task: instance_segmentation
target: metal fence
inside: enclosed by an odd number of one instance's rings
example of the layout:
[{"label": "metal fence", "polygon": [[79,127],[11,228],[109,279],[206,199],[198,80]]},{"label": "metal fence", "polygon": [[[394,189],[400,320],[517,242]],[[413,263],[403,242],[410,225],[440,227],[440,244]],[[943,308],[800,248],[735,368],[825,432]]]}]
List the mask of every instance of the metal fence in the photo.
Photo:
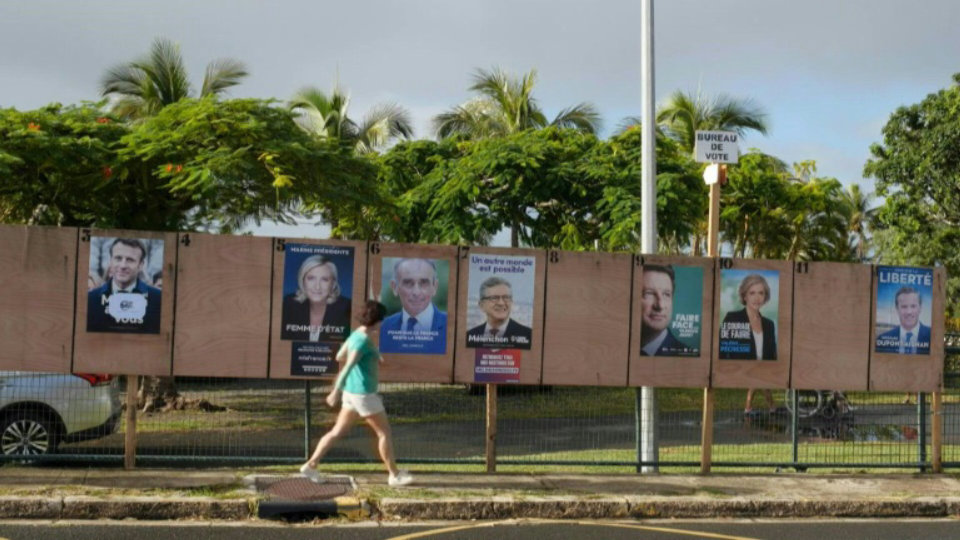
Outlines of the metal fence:
[{"label": "metal fence", "polygon": [[[745,390],[717,389],[713,425],[712,468],[761,470],[826,468],[855,470],[886,469],[929,470],[932,464],[930,395],[902,393],[773,391],[774,403],[768,405],[761,395],[755,396],[753,412],[744,412]],[[177,378],[185,408],[138,413],[136,429],[136,466],[171,465],[183,466],[292,464],[301,462],[335,417],[322,401],[330,386],[315,382],[239,379]],[[499,470],[600,470],[610,472],[638,471],[638,390],[630,388],[498,386],[496,461]],[[0,373],[4,452],[15,447],[11,427],[24,418],[37,420],[57,438],[56,452],[29,457],[32,462],[123,463],[127,426],[118,410],[100,413],[106,425],[74,432],[64,426],[103,404],[105,388],[122,400],[123,381],[89,381],[65,374],[71,385],[54,384],[46,380],[50,375],[34,374],[16,386]],[[485,461],[485,409],[484,386],[386,383],[380,388],[392,423],[397,460],[408,463],[483,465]],[[703,391],[698,389],[658,389],[657,398],[658,467],[662,472],[699,470]],[[960,388],[943,391],[943,467],[960,468]],[[376,462],[376,451],[364,427],[357,427],[328,455],[327,462],[354,463]],[[24,455],[0,455],[4,461],[23,461]],[[959,378],[948,374],[946,381],[951,384]]]}]

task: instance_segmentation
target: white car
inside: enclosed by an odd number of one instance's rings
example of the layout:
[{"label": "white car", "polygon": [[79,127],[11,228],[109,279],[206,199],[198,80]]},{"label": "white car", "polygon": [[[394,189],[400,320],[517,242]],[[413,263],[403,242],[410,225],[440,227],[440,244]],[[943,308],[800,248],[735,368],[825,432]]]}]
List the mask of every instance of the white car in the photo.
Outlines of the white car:
[{"label": "white car", "polygon": [[0,371],[0,452],[5,455],[33,455],[53,453],[61,442],[71,442],[106,436],[115,431],[122,409],[118,381],[113,375],[91,374],[69,374],[11,371]]}]

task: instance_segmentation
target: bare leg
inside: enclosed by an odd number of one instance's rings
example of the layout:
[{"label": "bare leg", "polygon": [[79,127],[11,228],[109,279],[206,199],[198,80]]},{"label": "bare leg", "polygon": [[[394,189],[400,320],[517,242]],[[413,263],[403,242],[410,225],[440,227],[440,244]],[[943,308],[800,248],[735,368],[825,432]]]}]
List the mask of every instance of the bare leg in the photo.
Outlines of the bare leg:
[{"label": "bare leg", "polygon": [[315,450],[306,464],[312,468],[316,468],[318,463],[338,439],[347,434],[359,417],[358,413],[354,410],[343,407],[338,415],[337,420],[333,428],[324,435],[319,441]]},{"label": "bare leg", "polygon": [[752,411],[752,404],[754,389],[750,388],[747,392],[746,399],[745,407],[744,409],[746,413]]},{"label": "bare leg", "polygon": [[390,475],[395,476],[399,473],[395,461],[393,451],[391,433],[391,428],[385,412],[380,412],[364,418],[365,422],[372,428],[377,439],[380,456]]},{"label": "bare leg", "polygon": [[765,398],[768,405],[768,409],[772,411],[775,410],[776,406],[772,395],[772,391],[769,389],[763,389],[762,392]]}]

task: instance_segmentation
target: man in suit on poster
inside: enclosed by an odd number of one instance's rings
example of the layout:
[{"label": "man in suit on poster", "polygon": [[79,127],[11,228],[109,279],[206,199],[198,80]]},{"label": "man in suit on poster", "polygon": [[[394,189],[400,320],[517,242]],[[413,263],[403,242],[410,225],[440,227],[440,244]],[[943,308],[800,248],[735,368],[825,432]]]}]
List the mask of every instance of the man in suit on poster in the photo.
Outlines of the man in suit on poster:
[{"label": "man in suit on poster", "polygon": [[159,333],[162,296],[161,290],[146,284],[140,277],[144,268],[147,251],[143,242],[138,239],[116,238],[110,246],[109,280],[88,292],[87,332]]},{"label": "man in suit on poster", "polygon": [[675,291],[675,274],[671,265],[644,265],[642,274],[641,315],[641,356],[678,356],[691,350],[674,336],[669,327],[672,320],[673,299]]},{"label": "man in suit on poster", "polygon": [[439,285],[435,263],[429,259],[415,258],[404,258],[395,263],[393,275],[390,285],[392,291],[400,300],[402,307],[400,311],[384,319],[380,329],[380,351],[390,353],[408,353],[445,354],[446,347],[447,314],[437,308],[433,301]]},{"label": "man in suit on poster", "polygon": [[501,278],[495,276],[486,279],[480,286],[480,295],[479,306],[486,316],[486,322],[471,329],[467,332],[467,347],[530,349],[532,340],[532,329],[511,319],[513,300],[512,287],[509,282]]},{"label": "man in suit on poster", "polygon": [[929,354],[930,342],[930,327],[922,324],[919,319],[922,305],[922,300],[918,291],[910,286],[904,286],[897,291],[895,297],[895,305],[899,321],[899,325],[877,337],[876,352],[882,352],[904,354]]}]

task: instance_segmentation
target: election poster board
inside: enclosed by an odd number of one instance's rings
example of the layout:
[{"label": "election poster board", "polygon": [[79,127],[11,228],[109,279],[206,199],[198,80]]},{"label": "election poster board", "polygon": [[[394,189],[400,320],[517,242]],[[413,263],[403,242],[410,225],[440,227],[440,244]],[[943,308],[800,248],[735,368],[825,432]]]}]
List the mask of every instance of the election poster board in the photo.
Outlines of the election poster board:
[{"label": "election poster board", "polygon": [[572,252],[552,250],[548,253],[546,279],[546,312],[544,318],[543,384],[564,385],[626,386],[627,378],[630,326],[630,285],[633,259],[632,255],[596,252]]},{"label": "election poster board", "polygon": [[274,238],[271,331],[270,378],[334,378],[339,371],[335,356],[339,348],[356,324],[356,317],[366,300],[365,292],[367,257],[367,246],[365,242]]},{"label": "election poster board", "polygon": [[713,297],[715,260],[711,258],[674,257],[637,254],[634,261],[633,306],[629,379],[629,386],[686,387],[700,388],[709,386],[712,349]]},{"label": "election poster board", "polygon": [[379,368],[381,381],[406,382],[452,382],[457,280],[458,247],[433,245],[372,242],[368,249],[368,276],[372,295],[387,307],[387,315],[373,337],[385,361]]},{"label": "election poster board", "polygon": [[173,288],[176,282],[173,271],[176,266],[177,234],[145,231],[81,229],[78,250],[76,296],[76,321],[73,370],[77,372],[93,372],[148,375],[169,375],[171,371],[173,320]]},{"label": "election poster board", "polygon": [[0,225],[0,322],[0,340],[4,345],[0,349],[0,370],[36,371],[68,373],[71,369],[76,252],[79,229],[47,227]]},{"label": "election poster board", "polygon": [[867,390],[870,350],[871,298],[873,271],[870,265],[825,262],[800,262],[794,264],[793,346],[791,368],[791,388],[803,389]]},{"label": "election poster board", "polygon": [[245,377],[265,378],[267,374],[270,310],[271,239],[265,237],[216,235],[197,233],[180,233],[178,247],[176,320],[176,338],[174,342],[173,369],[175,375],[188,376]]},{"label": "election poster board", "polygon": [[713,386],[723,388],[787,388],[789,384],[792,331],[793,267],[789,261],[749,260],[723,258],[718,261],[716,290],[714,300],[716,323],[714,327]]},{"label": "election poster board", "polygon": [[943,342],[945,289],[946,271],[942,268],[924,268],[900,266],[876,266],[873,293],[874,309],[872,322],[869,390],[875,391],[937,391],[942,385],[944,347]]},{"label": "election poster board", "polygon": [[459,251],[459,292],[458,290],[455,371],[455,382],[484,383],[540,384],[541,380],[545,256],[543,250],[481,247],[461,247]]}]

